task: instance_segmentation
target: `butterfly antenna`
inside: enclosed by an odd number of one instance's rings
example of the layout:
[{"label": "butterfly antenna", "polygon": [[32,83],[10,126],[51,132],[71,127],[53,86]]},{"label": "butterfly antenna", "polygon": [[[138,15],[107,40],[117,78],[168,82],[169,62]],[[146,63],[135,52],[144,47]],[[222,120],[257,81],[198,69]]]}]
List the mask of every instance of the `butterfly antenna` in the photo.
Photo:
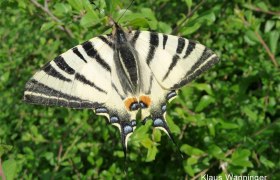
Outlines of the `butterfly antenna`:
[{"label": "butterfly antenna", "polygon": [[119,21],[124,15],[127,11],[132,5],[134,2],[134,0],[132,0],[130,4],[122,14],[118,19],[117,22],[118,24]]}]

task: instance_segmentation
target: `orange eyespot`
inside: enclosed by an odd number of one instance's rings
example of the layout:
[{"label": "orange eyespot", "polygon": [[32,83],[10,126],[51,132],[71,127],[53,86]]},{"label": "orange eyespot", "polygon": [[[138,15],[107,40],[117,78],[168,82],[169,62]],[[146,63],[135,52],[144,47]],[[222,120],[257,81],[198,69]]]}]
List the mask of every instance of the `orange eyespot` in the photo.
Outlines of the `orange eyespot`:
[{"label": "orange eyespot", "polygon": [[151,105],[151,98],[149,96],[143,95],[144,96],[140,96],[140,104],[141,102],[144,103],[145,106],[148,107]]},{"label": "orange eyespot", "polygon": [[138,109],[138,102],[136,98],[134,97],[130,98],[127,98],[124,102],[126,109],[129,111]]}]

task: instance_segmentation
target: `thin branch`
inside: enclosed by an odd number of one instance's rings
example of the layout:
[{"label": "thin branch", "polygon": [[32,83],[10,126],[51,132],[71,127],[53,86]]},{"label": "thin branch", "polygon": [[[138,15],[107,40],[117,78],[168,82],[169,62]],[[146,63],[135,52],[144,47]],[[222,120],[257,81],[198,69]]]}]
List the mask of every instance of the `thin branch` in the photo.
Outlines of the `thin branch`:
[{"label": "thin branch", "polygon": [[273,62],[274,66],[278,67],[279,65],[275,58],[274,54],[271,52],[268,46],[265,42],[264,40],[256,30],[255,33],[259,41],[265,49],[271,60]]},{"label": "thin branch", "polygon": [[184,133],[187,128],[188,125],[186,124],[184,124],[179,137],[178,139],[181,140],[183,137]]},{"label": "thin branch", "polygon": [[[51,19],[59,24],[62,24],[62,21],[56,17],[56,16],[52,14],[48,7],[48,5],[47,0],[44,1],[44,6],[37,2],[37,0],[30,0],[34,5],[42,10],[51,17]],[[64,31],[72,38],[74,37],[74,36],[71,30],[66,27],[62,25],[58,25],[59,29],[63,30]]]},{"label": "thin branch", "polygon": [[63,145],[61,141],[60,143],[57,157],[57,162],[60,163],[61,158],[63,150]]},{"label": "thin branch", "polygon": [[217,161],[216,161],[210,165],[211,166],[207,168],[202,171],[198,174],[192,178],[191,179],[191,180],[195,180],[198,179],[209,171],[210,167],[211,168],[219,162]]},{"label": "thin branch", "polygon": [[80,172],[79,171],[72,159],[71,157],[69,160],[73,168],[77,175],[78,180],[82,179],[81,178]]},{"label": "thin branch", "polygon": [[198,8],[202,6],[205,1],[206,0],[201,0],[194,8],[193,10],[189,11],[188,12],[186,15],[184,20],[178,25],[173,29],[172,34],[176,34],[181,26],[192,16],[193,16],[193,15],[198,9]]},{"label": "thin branch", "polygon": [[[275,67],[279,67],[279,65],[275,58],[274,54],[271,52],[268,46],[265,42],[263,38],[260,35],[256,29],[254,32],[256,35],[258,39],[261,44],[265,49],[267,53],[270,58],[270,59],[273,63]],[[243,22],[246,26],[250,27],[252,25],[243,17],[245,16],[241,15],[239,8],[237,8],[238,12],[238,16]]]},{"label": "thin branch", "polygon": [[280,12],[276,12],[268,10],[264,10],[260,8],[250,5],[251,6],[246,6],[247,8],[254,11],[263,13],[267,14],[280,16]]}]

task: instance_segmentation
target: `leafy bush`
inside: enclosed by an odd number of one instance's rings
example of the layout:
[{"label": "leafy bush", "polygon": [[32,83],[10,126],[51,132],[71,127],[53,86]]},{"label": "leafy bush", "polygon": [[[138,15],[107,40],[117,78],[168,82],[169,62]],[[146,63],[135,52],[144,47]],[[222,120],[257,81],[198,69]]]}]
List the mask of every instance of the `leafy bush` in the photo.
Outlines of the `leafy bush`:
[{"label": "leafy bush", "polygon": [[[251,175],[266,176],[270,179],[280,179],[280,162],[280,73],[279,69],[280,57],[279,41],[280,25],[280,8],[278,0],[226,1],[211,0],[195,2],[191,0],[172,0],[144,1],[136,0],[130,8],[124,13],[131,1],[118,1],[98,0],[93,2],[73,0],[49,1],[37,0],[10,0],[1,2],[0,33],[1,37],[0,60],[0,88],[1,94],[0,111],[0,176],[9,179],[60,179],[108,179],[128,177],[138,179],[145,177],[152,179],[164,178],[168,179],[199,178],[205,174],[225,177],[230,174],[237,175]],[[181,90],[178,98],[168,105],[167,121],[185,158],[181,159],[175,147],[165,134],[157,130],[152,130],[151,125],[139,126],[129,142],[129,153],[127,165],[127,173],[124,172],[124,159],[117,129],[107,124],[105,118],[97,116],[90,110],[72,110],[64,108],[53,108],[24,104],[22,100],[25,83],[35,72],[47,62],[68,49],[99,34],[110,33],[111,29],[107,24],[109,14],[123,26],[174,34],[199,41],[215,51],[220,56],[221,62]],[[122,18],[118,19],[123,14]]]}]

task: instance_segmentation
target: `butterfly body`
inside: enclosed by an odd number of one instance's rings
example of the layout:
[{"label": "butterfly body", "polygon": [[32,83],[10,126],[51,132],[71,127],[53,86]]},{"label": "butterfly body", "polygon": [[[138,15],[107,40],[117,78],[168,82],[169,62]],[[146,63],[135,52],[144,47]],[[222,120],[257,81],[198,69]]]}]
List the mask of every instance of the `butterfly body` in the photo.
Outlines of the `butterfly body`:
[{"label": "butterfly body", "polygon": [[115,23],[112,35],[104,35],[96,37],[67,51],[48,63],[27,82],[24,97],[25,102],[46,105],[54,105],[72,108],[87,108],[94,109],[97,115],[105,115],[108,119],[110,123],[118,127],[121,133],[122,144],[126,153],[128,137],[133,133],[136,126],[136,117],[137,113],[141,108],[141,119],[144,123],[149,117],[153,122],[153,126],[163,130],[173,139],[165,119],[167,102],[169,102],[176,97],[176,90],[189,82],[209,68],[218,61],[218,57],[210,50],[201,44],[190,41],[181,37],[146,31],[124,31],[120,26]]}]

